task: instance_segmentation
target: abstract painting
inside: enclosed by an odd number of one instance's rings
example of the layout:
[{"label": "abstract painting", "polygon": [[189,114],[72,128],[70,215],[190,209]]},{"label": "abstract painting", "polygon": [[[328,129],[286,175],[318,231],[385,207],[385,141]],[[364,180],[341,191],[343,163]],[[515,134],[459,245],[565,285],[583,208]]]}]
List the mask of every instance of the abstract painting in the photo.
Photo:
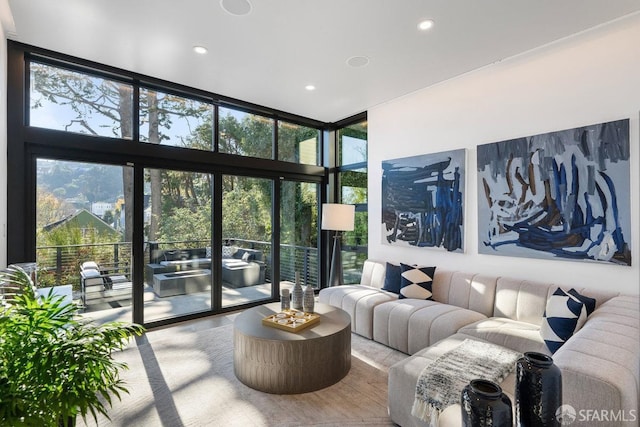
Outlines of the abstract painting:
[{"label": "abstract painting", "polygon": [[462,252],[464,248],[463,210],[465,175],[465,149],[444,152],[383,161],[382,166],[382,226],[383,242],[394,245],[436,248],[452,252]]},{"label": "abstract painting", "polygon": [[477,146],[478,189],[478,213],[479,253],[534,258],[591,261],[631,265],[630,175],[629,119],[626,119]]}]

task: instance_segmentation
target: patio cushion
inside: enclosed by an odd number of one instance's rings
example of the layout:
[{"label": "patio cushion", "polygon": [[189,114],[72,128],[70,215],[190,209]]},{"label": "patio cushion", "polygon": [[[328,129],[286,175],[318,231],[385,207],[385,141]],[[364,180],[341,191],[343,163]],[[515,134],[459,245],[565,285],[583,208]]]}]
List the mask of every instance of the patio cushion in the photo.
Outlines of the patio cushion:
[{"label": "patio cushion", "polygon": [[99,270],[99,268],[98,264],[94,261],[87,261],[82,263],[81,268],[83,271],[89,269]]},{"label": "patio cushion", "polygon": [[100,272],[96,269],[90,268],[86,268],[88,269],[83,269],[81,275],[85,278],[99,277],[101,276]]}]

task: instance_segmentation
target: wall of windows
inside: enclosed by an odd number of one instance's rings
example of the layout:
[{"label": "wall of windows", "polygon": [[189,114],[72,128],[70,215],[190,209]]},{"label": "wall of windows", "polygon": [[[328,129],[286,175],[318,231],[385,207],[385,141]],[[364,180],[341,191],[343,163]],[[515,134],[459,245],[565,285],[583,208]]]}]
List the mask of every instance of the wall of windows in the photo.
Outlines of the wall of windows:
[{"label": "wall of windows", "polygon": [[354,231],[344,233],[342,245],[343,274],[345,283],[359,283],[363,263],[367,256],[368,234],[367,155],[367,124],[366,117],[357,117],[348,124],[344,125],[337,130],[337,195],[339,203],[352,204],[356,206]]},{"label": "wall of windows", "polygon": [[[8,263],[37,260],[41,272],[41,286],[72,286],[74,299],[85,307],[86,314],[105,320],[131,320],[153,326],[278,299],[280,283],[290,281],[295,270],[303,272],[306,281],[320,288],[324,277],[317,217],[328,179],[322,156],[323,132],[329,125],[267,108],[255,113],[242,102],[78,59],[9,42],[9,140],[8,198],[15,208],[9,212]],[[97,263],[97,277],[87,281],[86,263]]]}]

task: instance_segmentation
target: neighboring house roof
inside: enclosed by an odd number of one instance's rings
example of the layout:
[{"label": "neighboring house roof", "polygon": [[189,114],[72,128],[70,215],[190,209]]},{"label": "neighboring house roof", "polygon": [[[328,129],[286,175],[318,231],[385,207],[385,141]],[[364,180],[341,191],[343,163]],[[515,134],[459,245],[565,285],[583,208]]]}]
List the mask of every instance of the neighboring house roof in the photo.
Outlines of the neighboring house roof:
[{"label": "neighboring house roof", "polygon": [[62,219],[43,226],[43,230],[48,232],[61,226],[71,226],[83,229],[94,229],[101,233],[120,234],[120,232],[98,217],[85,209],[81,209],[76,212]]}]

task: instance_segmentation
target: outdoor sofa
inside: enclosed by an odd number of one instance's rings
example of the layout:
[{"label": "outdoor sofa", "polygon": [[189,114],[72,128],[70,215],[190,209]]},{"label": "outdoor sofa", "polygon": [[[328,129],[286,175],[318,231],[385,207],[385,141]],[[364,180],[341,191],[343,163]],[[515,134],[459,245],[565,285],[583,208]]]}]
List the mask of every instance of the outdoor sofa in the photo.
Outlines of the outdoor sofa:
[{"label": "outdoor sofa", "polygon": [[[388,375],[388,404],[391,420],[401,426],[427,426],[425,422],[411,414],[418,378],[423,370],[448,351],[454,349],[466,339],[488,342],[520,352],[539,352],[552,355],[540,333],[548,301],[559,287],[568,290],[569,286],[496,276],[440,269],[436,268],[432,286],[433,300],[408,298],[400,299],[397,293],[384,290],[388,263],[368,260],[364,264],[361,284],[327,288],[320,291],[319,302],[342,308],[351,315],[353,332],[410,355],[391,367]],[[580,288],[577,282],[575,288],[581,295],[596,299],[595,309],[587,318],[586,323],[551,356],[562,372],[563,386],[563,403],[572,406],[577,414],[607,415],[609,420],[599,420],[597,426],[638,426],[638,406],[640,383],[640,298],[636,295],[622,295],[612,292]],[[461,425],[461,406],[453,405],[440,415],[440,426]],[[500,384],[514,402],[515,375],[511,373]],[[622,417],[627,421],[620,425]]]},{"label": "outdoor sofa", "polygon": [[[222,249],[222,277],[224,285],[233,288],[238,288],[257,285],[265,283],[265,274],[266,266],[262,251],[256,249],[242,248],[232,245],[224,245]],[[211,270],[211,248],[194,248],[196,249],[172,250],[154,250],[151,256],[150,263],[146,265],[145,276],[147,283],[154,283],[154,275],[190,270]]]}]

